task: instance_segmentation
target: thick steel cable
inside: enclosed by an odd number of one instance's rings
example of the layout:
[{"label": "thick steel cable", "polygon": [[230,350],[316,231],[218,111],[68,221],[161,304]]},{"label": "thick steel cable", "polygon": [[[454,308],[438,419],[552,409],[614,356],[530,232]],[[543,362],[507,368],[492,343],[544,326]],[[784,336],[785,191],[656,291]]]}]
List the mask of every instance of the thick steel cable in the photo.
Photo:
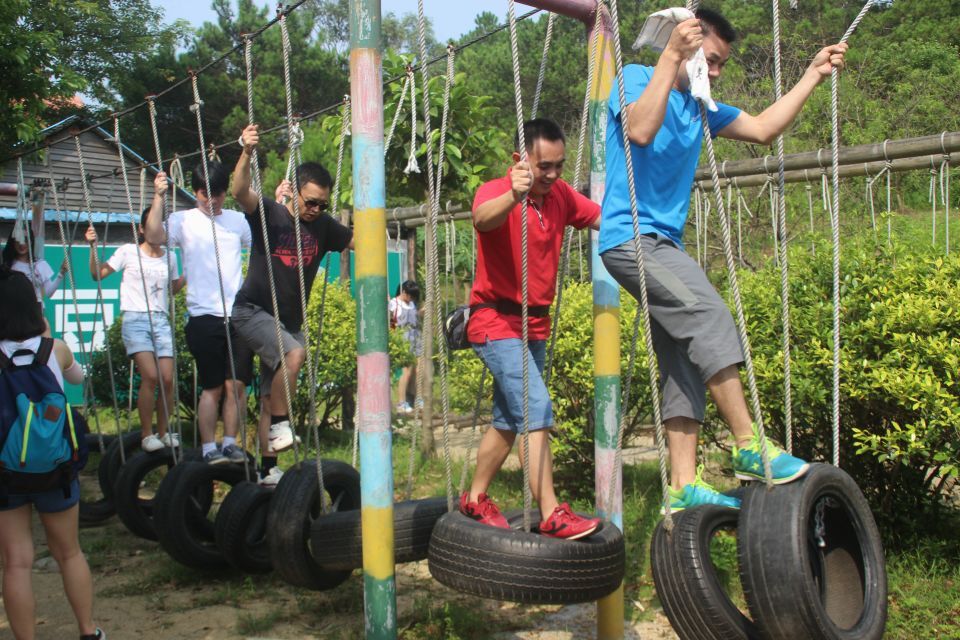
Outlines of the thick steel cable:
[{"label": "thick steel cable", "polygon": [[[173,397],[175,420],[173,424],[168,423],[168,430],[172,428],[174,435],[182,442],[182,430],[180,422],[179,375],[177,348],[173,352]],[[155,99],[152,95],[148,100],[148,113],[155,155],[157,159],[156,171],[163,172],[161,149],[160,148]],[[164,245],[167,261],[168,273],[173,273],[174,255],[169,244],[169,215],[173,211],[168,209],[168,197],[165,191],[162,197],[164,232]],[[172,277],[167,283],[169,302],[169,313],[171,330],[175,341],[176,331],[176,303]],[[173,177],[173,164],[168,178],[173,186],[173,206],[175,210],[178,185]],[[174,464],[178,463],[179,452],[177,447],[172,447],[172,453]],[[179,160],[175,166],[180,167]],[[182,171],[179,177],[182,182]]]},{"label": "thick steel cable", "polygon": [[[143,291],[150,335],[151,346],[153,347],[153,358],[157,373],[159,396],[168,429],[170,428],[170,409],[163,379],[156,339],[156,329],[153,319],[144,269],[142,254],[138,238],[137,223],[134,219],[132,194],[126,169],[125,155],[121,141],[120,132],[119,117],[114,117],[114,141],[117,146],[118,157],[128,209],[131,213],[130,218],[131,232],[136,252],[138,265],[140,272],[140,280]],[[168,268],[167,281],[173,273]],[[134,369],[132,359],[130,369],[132,375]],[[173,322],[171,321],[171,333],[173,333]],[[100,270],[96,275],[101,279]],[[141,432],[145,425],[141,425]],[[172,334],[171,339],[176,340]]]},{"label": "thick steel cable", "polygon": [[[840,430],[840,253],[840,229],[839,220],[840,182],[839,141],[840,136],[839,113],[839,72],[835,66],[831,70],[831,116],[832,152],[832,185],[833,197],[831,205],[831,222],[833,249],[832,269],[833,273],[833,290],[832,294],[833,312],[833,356],[832,379],[832,438],[833,454],[832,461],[835,466],[839,466]],[[842,37],[839,43],[846,43],[866,14],[874,4],[876,0],[868,0]]]},{"label": "thick steel cable", "polygon": [[[530,514],[532,499],[530,483],[529,442],[529,363],[530,359],[529,342],[529,303],[528,296],[529,284],[528,261],[528,204],[529,192],[522,194],[520,222],[521,228],[521,323],[523,398],[522,454],[524,507],[523,520],[524,531],[529,532],[531,528]],[[518,136],[518,150],[523,164],[528,162],[524,129],[524,121],[518,44],[515,11],[515,0],[508,0],[508,17],[513,71],[515,104]]]},{"label": "thick steel cable", "polygon": [[[580,121],[576,160],[572,185],[578,192],[581,187],[581,178],[585,155],[591,89],[594,83],[596,62],[598,54],[599,36],[602,13],[598,2],[594,25],[594,36],[592,42],[588,42],[588,70]],[[562,260],[558,274],[556,288],[557,292],[551,325],[551,333],[545,361],[543,378],[545,386],[549,388],[549,384],[552,374],[553,362],[565,284],[569,271],[569,262],[574,228],[569,226],[565,231],[561,249]]]},{"label": "thick steel cable", "polygon": [[[293,414],[293,395],[291,390],[282,335],[282,324],[280,319],[275,277],[270,240],[268,235],[267,212],[263,193],[262,178],[259,163],[258,150],[254,147],[250,152],[250,169],[252,186],[257,196],[257,209],[264,248],[267,276],[269,284],[275,336],[280,357],[280,368],[274,375],[283,375],[284,394],[289,414]],[[245,78],[248,118],[248,125],[255,124],[254,111],[252,57],[252,40],[245,37],[244,56]],[[321,490],[321,503],[325,501],[325,495]],[[322,503],[322,508],[325,512],[326,508]],[[298,197],[294,193],[293,200]]]},{"label": "thick steel cable", "polygon": [[[101,283],[98,278],[97,283],[97,301],[100,305],[101,315],[104,319],[104,349],[107,359],[109,383],[110,383],[118,438],[122,438],[122,429],[119,406],[116,395],[116,391],[113,361],[109,342],[107,335],[105,305]],[[93,227],[92,211],[93,207],[89,186],[85,178],[86,172],[79,135],[74,137],[77,154],[88,224]],[[99,274],[101,267],[99,256],[96,247],[91,247],[96,272]],[[125,447],[119,446],[121,463],[125,465],[126,459]],[[91,334],[91,348],[95,340],[96,326],[96,319],[95,317]]]},{"label": "thick steel cable", "polygon": [[[787,213],[785,190],[785,145],[784,136],[781,132],[776,138],[777,177],[779,254],[781,302],[782,343],[784,379],[783,383],[784,405],[784,443],[786,451],[792,454],[793,448],[793,430],[791,339],[791,329],[789,297],[789,271]],[[772,0],[772,17],[774,64],[774,85],[775,103],[783,97],[782,52],[780,16],[780,0]]]},{"label": "thick steel cable", "polygon": [[[213,197],[211,191],[209,173],[208,159],[206,154],[200,154],[209,212],[205,212],[210,221],[214,248],[226,341],[231,380],[237,382],[236,368],[230,322],[229,310],[227,306],[222,266],[222,257],[216,229],[216,218],[210,201]],[[195,113],[199,140],[201,150],[205,147],[204,131],[202,116],[202,107],[203,103],[200,97],[196,75],[193,75],[191,84],[194,103],[190,109]],[[237,417],[245,431],[246,423],[246,407],[242,406],[240,399],[242,392],[238,393],[231,392],[232,399],[237,404]],[[249,481],[249,459],[244,450],[244,464],[245,476]],[[225,403],[231,399],[224,399]]]},{"label": "thick steel cable", "polygon": [[543,85],[547,66],[548,55],[550,50],[556,14],[551,12],[548,15],[545,38],[536,87],[531,112],[531,119],[535,119],[538,113]]},{"label": "thick steel cable", "polygon": [[[448,429],[449,390],[447,386],[447,351],[443,334],[443,319],[439,301],[439,269],[438,230],[440,176],[434,176],[433,152],[431,143],[432,133],[430,113],[429,80],[426,67],[421,65],[422,85],[422,98],[424,118],[424,135],[427,158],[427,183],[430,200],[429,222],[432,230],[432,245],[427,250],[428,270],[429,275],[427,291],[429,299],[432,291],[432,310],[435,317],[434,328],[437,341],[440,345],[439,355],[441,383],[444,406],[443,417],[445,435]],[[418,49],[421,60],[426,59],[426,22],[423,0],[418,0]],[[454,511],[454,502],[451,464],[448,447],[445,446],[444,461],[448,511]],[[448,74],[451,60],[448,52]],[[449,81],[445,91],[451,90]],[[425,338],[432,340],[434,335]],[[443,152],[443,143],[439,149]],[[446,96],[445,103],[450,99]],[[413,81],[411,87],[413,91]]]},{"label": "thick steel cable", "polygon": [[617,89],[621,119],[622,143],[625,156],[625,168],[632,220],[635,262],[638,274],[640,305],[635,314],[628,364],[622,395],[620,424],[618,431],[618,450],[622,449],[620,445],[626,425],[626,414],[631,391],[641,322],[643,327],[647,357],[647,369],[654,419],[659,471],[665,516],[664,525],[667,531],[673,531],[672,511],[669,496],[669,478],[667,472],[667,456],[661,406],[661,399],[657,361],[652,338],[650,312],[644,262],[631,144],[626,127],[626,101],[623,72],[623,57],[621,44],[618,5],[617,0],[610,0],[610,7]]},{"label": "thick steel cable", "polygon": [[[71,253],[72,243],[68,241],[61,208],[49,156],[49,153],[46,162],[54,204],[58,229],[61,241],[67,260],[67,276],[71,292],[75,316],[78,320],[77,324],[78,346],[83,360],[89,364],[92,359],[92,353],[88,359],[83,335],[82,324],[79,320],[80,316],[76,282],[72,264]],[[83,387],[85,399],[90,401],[90,412],[93,417],[100,452],[104,453],[105,447],[99,418],[99,414],[96,410],[96,403],[91,376],[85,374]],[[93,344],[93,334],[91,334],[91,348]]]}]

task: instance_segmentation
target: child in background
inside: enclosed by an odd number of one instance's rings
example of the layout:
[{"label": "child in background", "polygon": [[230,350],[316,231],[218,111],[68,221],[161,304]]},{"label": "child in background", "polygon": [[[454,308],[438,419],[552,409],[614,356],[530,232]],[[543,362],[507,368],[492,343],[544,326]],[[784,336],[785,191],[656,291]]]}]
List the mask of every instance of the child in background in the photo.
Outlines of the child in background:
[{"label": "child in background", "polygon": [[[398,287],[396,296],[389,301],[388,310],[391,328],[399,329],[410,346],[411,353],[417,358],[422,354],[422,344],[419,320],[420,312],[417,308],[420,293],[420,289],[416,281],[408,280]],[[398,412],[407,414],[412,413],[413,409],[407,399],[411,379],[415,380],[416,370],[416,359],[413,364],[403,368],[397,385],[397,408]]]}]

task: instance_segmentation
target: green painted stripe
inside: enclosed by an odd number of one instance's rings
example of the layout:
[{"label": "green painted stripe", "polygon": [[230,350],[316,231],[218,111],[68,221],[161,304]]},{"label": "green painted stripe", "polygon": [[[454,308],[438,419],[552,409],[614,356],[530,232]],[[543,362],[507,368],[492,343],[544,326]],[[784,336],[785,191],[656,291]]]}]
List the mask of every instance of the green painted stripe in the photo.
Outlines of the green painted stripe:
[{"label": "green painted stripe", "polygon": [[617,439],[616,432],[619,427],[621,389],[620,376],[595,376],[595,401],[594,405],[595,429],[595,443],[602,448],[615,449],[617,445]]},{"label": "green painted stripe", "polygon": [[395,581],[393,577],[385,580],[378,580],[365,574],[364,579],[366,634],[366,640],[392,640],[397,637],[395,604],[396,600],[396,593]]},{"label": "green painted stripe", "polygon": [[387,352],[388,342],[388,329],[386,301],[388,297],[387,276],[369,276],[358,279],[356,292],[358,304],[359,318],[357,325],[357,340],[358,354],[363,355],[375,352]]},{"label": "green painted stripe", "polygon": [[350,14],[350,41],[351,49],[367,48],[372,49],[378,49],[381,45],[381,0],[353,0]]}]

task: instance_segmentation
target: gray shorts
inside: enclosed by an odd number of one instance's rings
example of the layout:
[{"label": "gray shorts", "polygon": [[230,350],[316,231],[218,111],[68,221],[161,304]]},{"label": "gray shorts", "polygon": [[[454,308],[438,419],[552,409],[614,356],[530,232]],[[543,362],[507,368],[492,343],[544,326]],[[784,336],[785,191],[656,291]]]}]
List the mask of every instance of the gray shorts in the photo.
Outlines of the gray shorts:
[{"label": "gray shorts", "polygon": [[260,358],[260,375],[261,395],[268,395],[274,374],[281,364],[281,356],[294,350],[305,348],[305,339],[302,332],[289,333],[281,322],[281,338],[283,343],[282,355],[278,345],[275,320],[273,315],[258,306],[239,302],[234,304],[231,316],[231,323],[237,333]]},{"label": "gray shorts", "polygon": [[[692,258],[669,239],[644,235],[641,239],[651,320],[651,331],[661,377],[663,419],[683,417],[702,422],[704,418],[706,382],[722,369],[743,362],[743,355],[738,333],[730,311],[701,268]],[[635,298],[639,300],[639,275],[637,271],[634,244],[631,240],[603,253],[601,258],[609,273]]]}]

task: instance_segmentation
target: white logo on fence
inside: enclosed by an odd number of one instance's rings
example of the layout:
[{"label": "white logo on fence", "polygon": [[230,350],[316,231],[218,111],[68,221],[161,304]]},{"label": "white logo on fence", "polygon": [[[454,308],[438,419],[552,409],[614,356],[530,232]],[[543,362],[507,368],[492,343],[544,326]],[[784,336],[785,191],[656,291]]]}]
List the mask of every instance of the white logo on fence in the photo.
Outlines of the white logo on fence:
[{"label": "white logo on fence", "polygon": [[100,315],[100,304],[97,300],[97,289],[76,289],[76,306],[75,306],[72,292],[64,290],[56,291],[50,298],[55,304],[55,324],[54,333],[61,336],[64,341],[77,356],[81,353],[80,343],[83,339],[83,350],[87,353],[101,349],[105,345],[106,331],[115,319],[117,303],[119,292],[115,290],[103,290],[103,316]]}]

